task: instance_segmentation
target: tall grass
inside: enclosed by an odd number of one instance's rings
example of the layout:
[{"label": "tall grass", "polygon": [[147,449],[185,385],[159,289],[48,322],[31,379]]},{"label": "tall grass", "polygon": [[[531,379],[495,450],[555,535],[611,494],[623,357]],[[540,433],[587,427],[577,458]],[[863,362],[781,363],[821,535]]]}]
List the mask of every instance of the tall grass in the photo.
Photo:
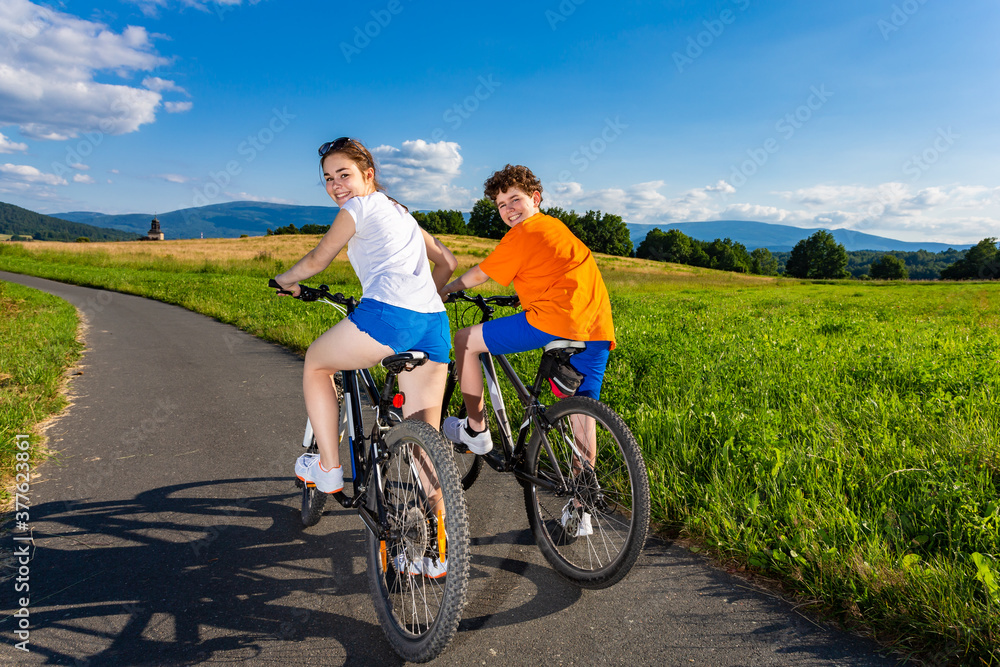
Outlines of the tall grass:
[{"label": "tall grass", "polygon": [[[601,258],[612,297],[619,346],[609,364],[603,399],[622,414],[642,443],[649,465],[655,521],[692,539],[719,558],[776,579],[823,612],[851,626],[865,627],[898,650],[921,655],[937,664],[989,664],[1000,661],[1000,565],[995,560],[1000,551],[1000,390],[1000,290],[986,284],[825,284],[744,277]],[[37,253],[15,247],[0,251],[0,268],[152,296],[205,313],[301,352],[331,322],[318,311],[270,294],[263,282],[285,266],[279,246],[249,259],[207,262]],[[318,279],[354,295],[360,290],[348,266],[340,261]],[[527,373],[534,358],[524,354],[514,365]],[[460,258],[464,265],[476,262],[477,246]]]},{"label": "tall grass", "polygon": [[28,464],[33,465],[42,455],[37,424],[64,408],[66,401],[61,392],[66,369],[78,358],[81,345],[76,341],[77,317],[72,305],[53,296],[21,286],[0,281],[0,397],[0,487],[0,506],[7,506],[11,499],[8,489],[14,479],[17,435],[28,435],[32,446],[27,450],[32,456]]}]

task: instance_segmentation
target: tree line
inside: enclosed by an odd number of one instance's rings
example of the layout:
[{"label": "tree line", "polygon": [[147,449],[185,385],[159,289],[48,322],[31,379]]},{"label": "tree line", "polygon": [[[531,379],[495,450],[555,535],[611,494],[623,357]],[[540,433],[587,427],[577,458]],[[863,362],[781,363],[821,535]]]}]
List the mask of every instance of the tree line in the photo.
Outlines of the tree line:
[{"label": "tree line", "polygon": [[[554,207],[540,211],[562,220],[572,232],[594,252],[627,257],[633,255],[633,246],[626,223],[619,216],[598,211],[588,211],[583,214]],[[487,197],[476,202],[466,223],[464,214],[457,210],[440,210],[427,212],[410,211],[421,227],[432,234],[466,235],[500,240],[509,228],[502,220],[496,207]],[[307,224],[298,229],[293,223],[285,226],[266,230],[266,235],[303,234],[325,234],[330,225]]]},{"label": "tree line", "polygon": [[75,241],[82,237],[97,241],[112,241],[133,240],[138,238],[136,234],[112,229],[96,227],[81,223],[77,223],[44,215],[10,204],[0,202],[0,234],[10,235],[12,240]]},{"label": "tree line", "polygon": [[[541,211],[562,220],[572,232],[594,252],[683,264],[719,270],[758,275],[821,279],[925,280],[936,279],[1000,279],[1000,255],[995,238],[986,238],[968,251],[949,250],[938,253],[924,251],[847,251],[827,230],[821,230],[798,242],[790,252],[772,252],[766,248],[747,249],[744,245],[729,238],[704,241],[693,238],[674,228],[666,231],[653,228],[634,251],[627,225],[620,216],[593,210],[581,214],[551,206]],[[494,239],[501,239],[508,229],[492,201],[484,197],[475,203],[468,218],[459,210],[416,211],[412,213],[418,224],[431,234],[466,235]],[[329,229],[328,225],[307,224],[300,228],[290,225],[267,230],[267,235],[292,234],[323,234]]]},{"label": "tree line", "polygon": [[749,253],[744,246],[727,238],[708,242],[694,239],[677,230],[662,231],[656,228],[649,232],[636,251],[636,257],[744,273],[819,279],[905,280],[909,279],[984,280],[1000,279],[1000,252],[996,238],[987,238],[965,252],[952,249],[937,253],[922,250],[913,252],[893,251],[848,251],[827,231],[821,230],[798,242],[790,252],[771,252],[765,248],[758,248]]}]

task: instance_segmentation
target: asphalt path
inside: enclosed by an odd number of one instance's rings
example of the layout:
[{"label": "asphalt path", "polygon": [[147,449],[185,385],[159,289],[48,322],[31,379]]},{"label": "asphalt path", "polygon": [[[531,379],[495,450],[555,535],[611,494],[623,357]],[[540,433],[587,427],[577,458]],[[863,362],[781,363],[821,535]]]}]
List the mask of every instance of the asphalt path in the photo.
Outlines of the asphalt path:
[{"label": "asphalt path", "polygon": [[[1,582],[0,664],[179,665],[248,661],[252,664],[336,665],[401,664],[384,639],[368,595],[362,525],[356,514],[336,507],[311,529],[301,527],[292,470],[305,420],[301,394],[301,358],[207,317],[151,300],[0,272],[0,278],[48,291],[75,305],[84,317],[86,351],[70,385],[73,405],[47,430],[51,447],[59,453],[35,472],[30,490],[34,551],[30,566],[30,652],[16,650],[11,534],[2,535],[5,580]],[[705,559],[667,541],[651,537],[631,575],[612,589],[585,592],[559,579],[534,545],[517,482],[487,468],[468,494],[473,542],[469,601],[457,635],[435,665],[817,665],[888,666],[898,663],[881,655],[873,643],[805,618],[788,604],[711,565]]]}]

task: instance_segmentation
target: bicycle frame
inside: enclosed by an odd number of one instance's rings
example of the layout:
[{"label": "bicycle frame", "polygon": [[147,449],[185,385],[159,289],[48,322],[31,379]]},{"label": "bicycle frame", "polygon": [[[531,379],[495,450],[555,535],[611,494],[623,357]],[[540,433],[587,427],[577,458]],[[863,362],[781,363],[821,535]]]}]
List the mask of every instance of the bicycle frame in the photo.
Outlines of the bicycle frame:
[{"label": "bicycle frame", "polygon": [[[554,464],[556,459],[547,435],[551,427],[545,416],[546,406],[538,400],[545,382],[540,372],[536,376],[535,382],[529,390],[505,355],[483,352],[479,356],[492,409],[497,419],[503,453],[503,459],[491,454],[484,455],[483,459],[498,472],[511,472],[521,481],[528,482],[561,496],[568,492],[568,485],[557,465],[553,465],[559,478],[558,484],[527,474],[523,469],[529,434],[534,426],[541,438],[547,454]],[[499,379],[494,361],[498,364],[515,391],[520,402],[524,408],[524,418],[518,429],[516,442],[500,388]],[[491,319],[494,310],[487,299],[480,296],[470,298],[462,292],[458,298],[474,303],[482,310],[481,324]],[[445,393],[445,406],[449,402],[455,388],[457,379],[455,373],[451,371]],[[570,442],[574,454],[582,459],[586,458],[574,443]],[[499,297],[508,300],[512,297]]]}]

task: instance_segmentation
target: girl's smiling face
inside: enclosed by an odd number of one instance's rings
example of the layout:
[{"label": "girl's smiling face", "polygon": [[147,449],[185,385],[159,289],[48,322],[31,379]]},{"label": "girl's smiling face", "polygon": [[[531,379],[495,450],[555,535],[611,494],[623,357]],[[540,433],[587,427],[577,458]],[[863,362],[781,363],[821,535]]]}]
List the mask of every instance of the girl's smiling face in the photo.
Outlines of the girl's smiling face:
[{"label": "girl's smiling face", "polygon": [[363,173],[354,161],[342,153],[333,153],[323,159],[323,176],[327,193],[337,205],[341,206],[352,197],[370,195],[375,191],[374,180],[374,169],[370,168]]},{"label": "girl's smiling face", "polygon": [[510,189],[496,195],[495,202],[502,220],[511,228],[523,221],[538,213],[541,199],[541,193],[537,191],[529,195],[514,186]]}]

